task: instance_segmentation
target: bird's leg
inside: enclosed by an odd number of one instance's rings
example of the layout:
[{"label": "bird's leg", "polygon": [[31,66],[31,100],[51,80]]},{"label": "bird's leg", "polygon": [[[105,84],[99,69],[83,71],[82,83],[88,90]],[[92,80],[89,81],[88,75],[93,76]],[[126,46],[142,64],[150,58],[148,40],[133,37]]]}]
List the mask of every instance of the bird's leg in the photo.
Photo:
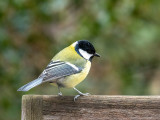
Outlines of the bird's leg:
[{"label": "bird's leg", "polygon": [[74,97],[74,101],[76,101],[77,98],[81,96],[88,96],[90,94],[88,93],[83,93],[79,91],[79,90],[74,87],[72,88],[77,91],[79,94]]},{"label": "bird's leg", "polygon": [[60,91],[60,87],[58,85],[58,95],[61,96],[62,96],[62,92]]},{"label": "bird's leg", "polygon": [[88,96],[90,94],[88,93],[83,93],[79,91],[79,90],[74,87],[73,89],[77,91],[79,94],[79,95],[84,96]]}]

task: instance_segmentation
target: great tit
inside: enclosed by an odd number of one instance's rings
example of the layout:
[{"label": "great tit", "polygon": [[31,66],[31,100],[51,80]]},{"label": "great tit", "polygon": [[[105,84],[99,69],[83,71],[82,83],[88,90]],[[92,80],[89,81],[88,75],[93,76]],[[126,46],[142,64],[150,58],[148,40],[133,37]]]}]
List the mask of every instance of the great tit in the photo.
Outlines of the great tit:
[{"label": "great tit", "polygon": [[72,88],[78,92],[79,94],[74,97],[74,101],[75,100],[80,96],[86,96],[90,93],[83,93],[76,89],[75,86],[85,79],[89,72],[91,66],[91,62],[94,57],[94,56],[99,57],[100,57],[100,55],[96,53],[94,46],[88,41],[86,40],[81,40],[74,42],[74,43],[60,51],[57,55],[55,55],[47,66],[37,79],[34,80],[23,86],[16,91],[27,91],[34,87],[35,87],[43,83],[48,82],[54,85],[57,85],[58,87],[58,91],[59,91],[58,95],[62,95],[61,91],[60,93],[60,89],[61,87],[68,88]]}]

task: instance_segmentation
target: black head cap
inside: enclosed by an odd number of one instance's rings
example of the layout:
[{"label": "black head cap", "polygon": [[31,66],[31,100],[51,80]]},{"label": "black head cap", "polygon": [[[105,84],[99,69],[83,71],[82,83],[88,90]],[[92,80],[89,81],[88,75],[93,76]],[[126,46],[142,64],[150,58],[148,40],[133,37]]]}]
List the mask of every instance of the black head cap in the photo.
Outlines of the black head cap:
[{"label": "black head cap", "polygon": [[[78,40],[80,41],[76,41],[78,42],[75,48],[78,54],[79,54],[86,59],[89,59],[91,61],[94,56],[100,57],[96,52],[95,48],[94,47],[89,41],[85,40]],[[88,53],[88,56],[86,57],[90,56],[90,58],[86,58],[84,54],[79,51],[82,50]]]},{"label": "black head cap", "polygon": [[95,48],[94,47],[89,41],[85,40],[82,40],[78,41],[79,50],[80,49],[81,49],[85,51],[90,54],[94,54],[95,52]]}]

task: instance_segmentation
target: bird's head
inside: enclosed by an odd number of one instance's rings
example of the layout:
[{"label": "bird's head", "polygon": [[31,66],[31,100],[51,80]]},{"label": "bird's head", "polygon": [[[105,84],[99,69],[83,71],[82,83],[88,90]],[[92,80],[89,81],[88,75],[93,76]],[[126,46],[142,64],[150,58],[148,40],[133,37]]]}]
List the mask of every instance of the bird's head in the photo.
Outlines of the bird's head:
[{"label": "bird's head", "polygon": [[92,61],[90,60],[92,60],[94,56],[99,57],[100,57],[100,55],[96,53],[96,51],[94,47],[89,41],[85,40],[78,40],[80,41],[76,41],[76,42],[72,44],[75,48],[76,52],[85,59],[88,60]]}]

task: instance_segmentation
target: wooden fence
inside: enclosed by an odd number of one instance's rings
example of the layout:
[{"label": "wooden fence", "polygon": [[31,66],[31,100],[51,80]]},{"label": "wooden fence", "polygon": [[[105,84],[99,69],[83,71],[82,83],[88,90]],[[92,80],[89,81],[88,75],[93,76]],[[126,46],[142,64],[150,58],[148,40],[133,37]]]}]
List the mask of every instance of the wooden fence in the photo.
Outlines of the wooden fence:
[{"label": "wooden fence", "polygon": [[22,115],[21,119],[24,120],[160,120],[160,96],[115,96],[97,95],[85,96],[81,97],[75,102],[73,101],[73,97],[71,96],[60,97],[56,96],[42,95],[24,95],[22,98]]}]

